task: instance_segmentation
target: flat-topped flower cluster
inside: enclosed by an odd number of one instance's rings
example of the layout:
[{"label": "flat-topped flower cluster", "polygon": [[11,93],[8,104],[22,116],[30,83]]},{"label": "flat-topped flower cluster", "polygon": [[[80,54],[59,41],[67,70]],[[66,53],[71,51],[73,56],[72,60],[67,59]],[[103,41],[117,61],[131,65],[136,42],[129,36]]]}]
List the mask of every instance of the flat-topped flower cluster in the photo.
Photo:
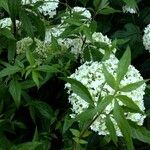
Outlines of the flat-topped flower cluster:
[{"label": "flat-topped flower cluster", "polygon": [[[79,81],[85,86],[86,86],[90,93],[94,101],[95,107],[97,106],[98,102],[99,95],[101,94],[102,98],[108,95],[113,95],[116,91],[110,87],[106,82],[105,77],[103,71],[103,65],[105,65],[108,71],[116,78],[116,70],[118,66],[118,59],[112,54],[109,59],[106,60],[101,62],[86,62],[77,69],[76,70],[70,77]],[[106,116],[109,115],[113,123],[116,130],[117,135],[120,136],[122,135],[118,126],[113,116],[112,111],[114,107],[114,104],[115,98],[106,108],[102,113],[93,123],[90,127],[93,131],[98,132],[99,135],[105,135],[109,134],[109,133],[106,127]],[[89,103],[84,100],[80,97],[74,93],[73,93],[71,89],[71,86],[68,82],[65,87],[68,88],[69,100],[72,106],[72,112],[71,116],[72,118],[76,117],[76,115],[81,113],[85,111],[89,106]],[[117,94],[121,95],[125,95],[132,99],[144,113],[145,109],[143,99],[144,92],[146,85],[144,84],[138,88],[137,89],[130,92],[120,92]],[[130,65],[126,74],[120,84],[123,86],[139,81],[142,81],[143,79],[139,72],[134,66]],[[126,118],[135,122],[139,125],[142,125],[145,117],[144,115],[137,113],[131,113],[129,112],[125,114]],[[119,102],[119,105],[123,105],[123,103]]]}]

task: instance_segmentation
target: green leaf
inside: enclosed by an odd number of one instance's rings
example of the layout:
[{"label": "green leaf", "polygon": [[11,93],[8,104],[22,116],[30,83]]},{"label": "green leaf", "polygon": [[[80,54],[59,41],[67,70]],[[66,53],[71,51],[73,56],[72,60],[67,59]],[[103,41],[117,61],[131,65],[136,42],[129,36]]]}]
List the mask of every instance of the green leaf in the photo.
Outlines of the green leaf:
[{"label": "green leaf", "polygon": [[32,31],[34,31],[31,20],[30,19],[27,13],[28,12],[24,12],[26,11],[22,9],[19,14],[20,20],[22,22],[22,26],[25,31],[26,32],[28,36],[33,37],[34,37],[34,32]]},{"label": "green leaf", "polygon": [[33,87],[36,86],[35,82],[32,80],[27,80],[20,83],[22,89],[28,89]]},{"label": "green leaf", "polygon": [[117,101],[115,101],[114,108],[113,112],[115,120],[116,120],[117,124],[119,127],[122,133],[127,145],[127,149],[130,150],[134,150],[132,139],[131,134],[131,130],[128,122],[124,115],[124,113],[122,109],[119,105]]},{"label": "green leaf", "polygon": [[70,19],[66,19],[65,22],[70,24],[73,25],[77,26],[81,26],[82,24],[81,20],[74,18],[68,18]]},{"label": "green leaf", "polygon": [[137,4],[135,0],[121,0],[124,2],[129,6],[134,9],[137,8]]},{"label": "green leaf", "polygon": [[125,95],[119,95],[115,97],[118,99],[129,108],[130,108],[138,113],[141,113],[142,112],[136,103],[130,98]]},{"label": "green leaf", "polygon": [[64,120],[63,129],[62,133],[64,134],[67,130],[71,127],[75,120],[73,118],[72,120],[70,116],[66,116]]},{"label": "green leaf", "polygon": [[144,79],[143,81],[139,81],[134,83],[129,84],[121,88],[120,87],[120,91],[125,92],[130,92],[137,89],[138,88],[145,83]]},{"label": "green leaf", "polygon": [[93,4],[96,9],[99,5],[101,1],[102,0],[93,0]]},{"label": "green leaf", "polygon": [[39,79],[40,75],[39,73],[33,70],[32,73],[32,78],[35,83],[39,89],[40,83]]},{"label": "green leaf", "polygon": [[98,11],[98,13],[105,15],[114,14],[112,13],[122,12],[120,11],[115,9],[109,6],[106,7]]},{"label": "green leaf", "polygon": [[91,59],[90,48],[87,46],[86,46],[83,51],[83,55],[84,61],[91,61]]},{"label": "green leaf", "polygon": [[[16,52],[16,42],[11,40],[9,40],[8,47],[8,58],[9,62],[12,62],[14,59]],[[18,66],[19,66],[19,65],[18,64]]]},{"label": "green leaf", "polygon": [[61,49],[61,48],[56,39],[52,34],[51,37],[51,45],[52,51],[56,52],[54,51],[60,51]]},{"label": "green leaf", "polygon": [[80,131],[79,131],[76,129],[70,129],[70,130],[75,137],[79,137],[80,135]]},{"label": "green leaf", "polygon": [[99,63],[102,59],[103,57],[103,55],[97,48],[93,49],[95,48],[90,48],[91,58],[92,56],[91,60],[94,61],[99,61]]},{"label": "green leaf", "polygon": [[129,122],[130,124],[131,129],[132,137],[141,141],[145,143],[146,143],[150,144],[150,131],[145,128],[141,126],[139,126],[136,124],[132,122]]},{"label": "green leaf", "polygon": [[98,10],[98,11],[103,9],[107,7],[109,5],[109,1],[107,0],[100,0],[100,3],[97,8]]},{"label": "green leaf", "polygon": [[82,139],[80,139],[79,142],[81,144],[87,144],[88,142]]},{"label": "green leaf", "polygon": [[31,106],[37,110],[38,110],[41,115],[45,118],[49,120],[52,120],[54,117],[55,116],[53,111],[51,107],[49,107],[51,106],[46,103],[42,101],[40,101],[34,100],[36,101],[31,101],[27,104],[30,106]]},{"label": "green leaf", "polygon": [[118,64],[117,73],[117,82],[120,83],[120,82],[124,77],[128,70],[128,68],[131,62],[131,52],[129,47],[128,46],[125,52],[121,58]]},{"label": "green leaf", "polygon": [[51,73],[56,73],[61,71],[58,70],[58,66],[56,65],[48,66],[50,65],[44,65],[40,66],[35,70],[39,71]]},{"label": "green leaf", "polygon": [[15,38],[11,31],[9,29],[5,28],[0,28],[0,35],[2,35],[11,40],[15,40]]},{"label": "green leaf", "polygon": [[15,21],[18,15],[19,15],[21,3],[21,0],[8,0],[8,5],[10,14],[9,12],[9,14],[13,22],[14,21]]},{"label": "green leaf", "polygon": [[105,78],[106,81],[109,86],[114,89],[117,89],[118,87],[115,79],[111,73],[110,74],[104,65],[103,66],[103,71]]},{"label": "green leaf", "polygon": [[102,113],[107,106],[112,102],[113,98],[113,96],[112,95],[108,95],[106,96],[100,100],[100,98],[99,98],[97,107],[96,108],[97,112]]},{"label": "green leaf", "polygon": [[117,137],[115,128],[113,122],[112,122],[110,117],[108,115],[106,118],[106,126],[110,134],[111,139],[112,139],[115,144],[116,146],[117,144],[118,138]]},{"label": "green leaf", "polygon": [[90,28],[85,25],[82,27],[82,28],[84,35],[85,36],[87,40],[92,41],[92,33]]},{"label": "green leaf", "polygon": [[9,13],[8,2],[8,0],[0,0],[0,9],[1,7]]},{"label": "green leaf", "polygon": [[94,106],[93,100],[87,88],[80,82],[74,79],[68,78],[60,78],[63,79],[65,81],[66,81],[71,84],[71,87],[74,93],[81,97],[81,98],[93,106]]},{"label": "green leaf", "polygon": [[17,72],[18,72],[22,69],[17,66],[8,66],[8,67],[3,69],[3,70],[0,71],[0,78],[14,74]]},{"label": "green leaf", "polygon": [[84,123],[89,120],[92,120],[95,115],[96,115],[97,111],[97,109],[88,109],[83,112],[77,115],[76,116],[74,120],[76,121],[81,120],[79,121]]},{"label": "green leaf", "polygon": [[32,141],[33,142],[38,141],[39,138],[37,137],[39,137],[38,132],[37,126],[36,126],[34,134]]},{"label": "green leaf", "polygon": [[30,49],[27,49],[26,52],[26,57],[28,61],[30,64],[30,65],[34,65],[35,64],[35,60],[32,53]]},{"label": "green leaf", "polygon": [[9,149],[12,150],[35,150],[40,146],[43,144],[40,142],[25,142],[27,143],[20,144],[16,146],[14,146],[11,148]]},{"label": "green leaf", "polygon": [[20,105],[21,95],[21,87],[18,81],[14,79],[10,82],[9,89],[9,91],[12,96],[17,107],[21,106]]},{"label": "green leaf", "polygon": [[134,58],[138,55],[142,53],[144,48],[143,46],[142,37],[143,36],[141,31],[139,27],[138,26],[131,23],[128,23],[127,25],[126,23],[123,30],[118,30],[118,31],[114,33],[113,38],[122,39],[123,39],[127,41],[128,39],[128,42],[132,50],[132,58]]}]

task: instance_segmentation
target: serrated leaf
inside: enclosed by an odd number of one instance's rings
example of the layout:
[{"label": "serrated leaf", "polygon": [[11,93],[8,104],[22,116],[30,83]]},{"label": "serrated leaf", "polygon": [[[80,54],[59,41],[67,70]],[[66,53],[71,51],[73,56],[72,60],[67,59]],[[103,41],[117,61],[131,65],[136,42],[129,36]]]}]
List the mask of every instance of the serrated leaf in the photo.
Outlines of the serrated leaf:
[{"label": "serrated leaf", "polygon": [[143,81],[139,81],[134,83],[129,84],[121,88],[120,87],[120,91],[125,92],[130,92],[137,89],[138,88],[145,83],[144,79]]},{"label": "serrated leaf", "polygon": [[93,100],[91,95],[86,87],[80,82],[74,79],[68,78],[60,78],[63,79],[65,81],[66,81],[71,84],[71,88],[75,94],[76,94],[82,98],[84,100],[93,106],[94,106]]},{"label": "serrated leaf", "polygon": [[108,115],[106,118],[106,126],[110,134],[111,139],[112,139],[115,144],[116,146],[117,144],[118,138],[117,137],[115,128],[113,122],[112,122],[110,117]]},{"label": "serrated leaf", "polygon": [[9,89],[9,91],[12,96],[17,107],[19,107],[21,98],[21,87],[18,81],[14,79],[10,82]]},{"label": "serrated leaf", "polygon": [[108,71],[104,65],[103,66],[103,71],[105,78],[106,81],[109,86],[114,89],[117,89],[118,86],[116,81],[112,74],[108,72]]},{"label": "serrated leaf", "polygon": [[129,47],[128,46],[125,52],[121,58],[118,64],[117,73],[117,82],[120,83],[120,82],[124,77],[128,70],[128,68],[131,63],[131,52]]},{"label": "serrated leaf", "polygon": [[17,66],[8,66],[8,67],[3,69],[3,70],[0,71],[0,78],[14,74],[17,72],[18,72],[22,69]]},{"label": "serrated leaf", "polygon": [[139,107],[138,108],[138,104],[137,106],[136,103],[130,98],[125,95],[119,95],[115,97],[118,99],[129,108],[131,108],[133,110],[139,112],[137,113],[141,113],[141,111]]},{"label": "serrated leaf", "polygon": [[124,138],[127,145],[127,149],[130,150],[134,150],[132,139],[131,134],[131,130],[128,122],[124,115],[122,108],[120,107],[117,101],[115,101],[114,108],[113,112],[115,120],[116,120],[117,124],[119,127],[122,133]]}]

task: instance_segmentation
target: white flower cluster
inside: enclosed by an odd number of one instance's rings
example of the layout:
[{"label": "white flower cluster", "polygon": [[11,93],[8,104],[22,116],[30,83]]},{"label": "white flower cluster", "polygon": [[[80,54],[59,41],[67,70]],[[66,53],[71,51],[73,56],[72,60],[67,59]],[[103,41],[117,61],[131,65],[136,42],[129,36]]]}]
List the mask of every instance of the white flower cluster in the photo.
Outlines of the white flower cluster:
[{"label": "white flower cluster", "polygon": [[[103,98],[107,95],[113,95],[115,91],[107,84],[102,69],[104,64],[105,65],[110,73],[116,78],[116,70],[118,66],[118,59],[112,54],[111,54],[109,59],[106,60],[102,62],[86,62],[77,69],[76,70],[70,77],[79,81],[88,88],[89,91],[94,101],[95,106],[97,106],[97,104],[99,95],[100,93]],[[93,123],[90,127],[92,131],[98,132],[99,135],[105,135],[109,134],[109,131],[107,130],[105,122],[106,122],[106,115],[109,115],[113,123],[116,130],[116,132],[118,136],[122,136],[122,134],[113,116],[112,111],[114,107],[114,101],[113,99],[112,103],[107,106],[103,112]],[[84,100],[74,93],[73,93],[71,89],[71,86],[68,82],[65,86],[67,89],[68,87],[69,99],[70,104],[71,102],[73,114],[70,116],[74,118],[77,114],[79,114],[83,112],[89,107],[89,103]],[[146,86],[144,83],[143,85],[137,88],[137,89],[130,92],[121,92],[117,94],[125,95],[129,97],[138,105],[140,109],[144,112],[145,109],[143,99],[144,91]],[[128,69],[128,71],[121,83],[122,86],[128,85],[128,84],[143,80],[138,70],[136,69],[131,65],[130,65]],[[135,122],[139,125],[142,125],[144,120],[145,116],[138,113],[132,113],[128,112],[127,114],[126,112],[126,118]],[[123,105],[124,104],[119,101],[119,105]]]},{"label": "white flower cluster", "polygon": [[[9,29],[11,29],[12,23],[11,19],[9,18],[4,18],[0,20],[0,28],[5,28],[5,27]],[[17,20],[16,21],[16,26],[19,27],[20,22]]]},{"label": "white flower cluster", "polygon": [[[56,15],[56,10],[59,4],[59,0],[44,0],[44,1],[43,5],[39,6],[39,8],[38,8],[40,12],[41,13],[45,16],[49,16],[47,17],[52,18]],[[23,5],[28,4],[33,4],[41,0],[22,0],[22,3]]]},{"label": "white flower cluster", "polygon": [[16,50],[17,54],[21,54],[26,52],[26,51],[29,47],[30,46],[34,43],[33,42],[32,38],[29,37],[25,37],[27,38],[24,38],[19,41],[17,41],[16,46]]},{"label": "white flower cluster", "polygon": [[[83,56],[83,52],[84,46],[92,42],[88,40],[84,41],[84,37],[82,35],[78,36],[76,35],[72,35],[72,38],[66,37],[68,38],[60,38],[59,36],[63,33],[65,29],[68,25],[66,24],[62,24],[64,25],[58,25],[52,28],[48,28],[46,29],[45,38],[45,43],[51,43],[51,38],[52,34],[56,39],[57,37],[58,42],[61,46],[65,46],[68,49],[70,49],[70,52],[74,54],[75,58],[78,58],[79,54],[81,57],[81,62],[84,62]],[[102,33],[98,32],[94,32],[96,33],[93,33],[92,38],[94,42],[101,42],[107,44],[110,48],[112,45],[111,41],[105,34],[105,37]],[[88,19],[90,20],[91,19],[91,15],[89,11],[82,7],[74,7],[72,10],[72,12],[81,12],[81,16],[82,15]],[[100,48],[99,51],[104,54],[104,52],[105,50]],[[62,22],[64,22],[64,20],[66,16],[62,18]],[[114,54],[116,51],[116,49],[113,49]],[[68,11],[67,13],[69,13]]]},{"label": "white flower cluster", "polygon": [[137,11],[129,6],[126,5],[122,7],[123,13],[129,13],[133,14],[137,13]]},{"label": "white flower cluster", "polygon": [[[106,36],[108,35],[104,35],[100,32],[94,32],[92,36],[93,41],[98,42],[104,43],[108,45],[110,48],[112,45],[111,39],[110,39]],[[104,54],[104,52],[105,50],[101,48],[100,47],[99,51]],[[113,53],[117,52],[116,51],[115,47],[113,50]]]},{"label": "white flower cluster", "polygon": [[[45,43],[51,43],[51,35],[52,35],[58,39],[58,43],[62,46],[64,46],[69,49],[70,47],[70,52],[74,54],[75,58],[78,58],[79,54],[81,57],[81,62],[84,62],[83,55],[83,42],[84,44],[85,45],[90,43],[92,42],[87,40],[85,41],[84,42],[84,37],[82,36],[76,36],[73,38],[59,38],[59,37],[63,32],[65,30],[65,26],[58,25],[58,26],[51,28],[46,29],[45,38]],[[107,36],[106,34],[105,37],[102,33],[98,32],[94,32],[92,35],[92,37],[93,41],[97,42],[101,42],[106,44],[110,47],[112,46],[112,42],[111,41]],[[104,54],[105,49],[100,48],[99,51]],[[115,47],[113,50],[113,53],[117,52],[116,51]]]},{"label": "white flower cluster", "polygon": [[150,23],[144,30],[143,42],[143,46],[144,45],[146,50],[149,50],[150,53]]},{"label": "white flower cluster", "polygon": [[41,41],[38,39],[34,38],[34,42],[32,38],[28,37],[27,37],[25,38],[24,38],[21,40],[17,42],[17,46],[16,50],[17,54],[21,54],[25,53],[28,48],[35,42],[35,46],[36,46],[34,51],[32,52],[37,55],[38,55],[38,58],[45,59],[46,59],[48,54],[50,50],[50,49],[49,45],[48,45],[42,41]]},{"label": "white flower cluster", "polygon": [[80,14],[88,19],[91,19],[91,13],[89,12],[90,11],[83,7],[79,7],[77,6],[73,8],[72,11],[75,12],[83,12]]},{"label": "white flower cluster", "polygon": [[51,41],[52,35],[56,38],[57,38],[58,44],[67,48],[68,49],[70,49],[70,52],[74,54],[77,59],[78,57],[81,52],[83,42],[81,37],[69,38],[59,38],[59,37],[63,32],[65,29],[65,27],[60,25],[57,26],[49,29],[46,29],[45,38],[45,43],[49,43],[50,45]]}]

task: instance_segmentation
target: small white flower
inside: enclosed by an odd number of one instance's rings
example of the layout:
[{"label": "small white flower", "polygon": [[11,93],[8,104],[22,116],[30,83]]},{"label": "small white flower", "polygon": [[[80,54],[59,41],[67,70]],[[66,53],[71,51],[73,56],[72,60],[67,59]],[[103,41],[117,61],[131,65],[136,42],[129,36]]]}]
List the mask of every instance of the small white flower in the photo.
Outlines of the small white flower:
[{"label": "small white flower", "polygon": [[[59,2],[59,0],[44,0],[44,1],[43,5],[39,6],[39,8],[38,8],[41,13],[45,16],[49,16],[47,17],[52,18],[56,15],[56,10],[58,6]],[[33,4],[41,0],[22,0],[22,3],[23,5],[28,4]]]},{"label": "small white flower", "polygon": [[126,5],[122,7],[123,11],[123,13],[129,13],[133,14],[137,13],[137,11],[129,6]]},{"label": "small white flower", "polygon": [[144,45],[146,50],[149,50],[150,53],[150,23],[144,30],[143,42],[143,46]]},{"label": "small white flower", "polygon": [[34,41],[33,40],[33,39],[29,37],[25,37],[27,38],[24,38],[19,41],[17,41],[17,46],[16,51],[18,55],[21,54],[26,53],[26,50],[30,48],[30,46],[34,43],[32,42],[35,42],[35,50],[34,48],[33,53],[37,55],[39,59],[44,60],[48,57],[48,53],[50,52],[50,48],[49,45],[48,45],[42,41],[38,40],[40,39],[34,38]]},{"label": "small white flower", "polygon": [[[103,73],[103,64],[106,66],[108,71],[116,78],[116,70],[118,66],[118,59],[112,54],[111,54],[109,59],[106,60],[102,62],[86,62],[77,69],[76,70],[70,77],[79,81],[84,85],[86,86],[90,93],[94,101],[95,106],[97,106],[97,104],[99,95],[100,93],[102,97],[104,97],[109,94],[109,95],[113,95],[115,91],[115,90],[110,87],[106,82],[105,77]],[[118,136],[122,136],[122,134],[113,116],[112,111],[114,107],[114,99],[105,109],[101,115],[95,120],[91,126],[91,129],[96,132],[100,135],[106,135],[110,133],[107,129],[105,124],[106,120],[106,115],[109,115],[113,123],[116,130],[116,132]],[[68,88],[69,97],[69,101],[71,104],[73,113],[70,115],[75,117],[78,113],[79,114],[83,112],[89,107],[89,103],[88,103],[73,92],[69,83],[67,83],[65,87]],[[144,92],[146,85],[144,84],[134,90],[130,92],[120,92],[121,95],[125,95],[132,99],[139,107],[144,113],[145,109],[143,99]],[[120,84],[123,86],[139,81],[143,80],[143,79],[138,70],[133,67],[134,66],[130,65],[126,74]],[[137,113],[126,113],[126,119],[132,120],[133,121],[139,125],[142,125],[144,121],[145,116],[141,114]],[[118,101],[120,106],[124,105],[122,102]]]},{"label": "small white flower", "polygon": [[[5,27],[9,29],[11,29],[12,25],[12,23],[11,18],[4,18],[0,20],[0,28],[5,28]],[[17,19],[16,22],[16,26],[19,27],[20,23]]]}]

